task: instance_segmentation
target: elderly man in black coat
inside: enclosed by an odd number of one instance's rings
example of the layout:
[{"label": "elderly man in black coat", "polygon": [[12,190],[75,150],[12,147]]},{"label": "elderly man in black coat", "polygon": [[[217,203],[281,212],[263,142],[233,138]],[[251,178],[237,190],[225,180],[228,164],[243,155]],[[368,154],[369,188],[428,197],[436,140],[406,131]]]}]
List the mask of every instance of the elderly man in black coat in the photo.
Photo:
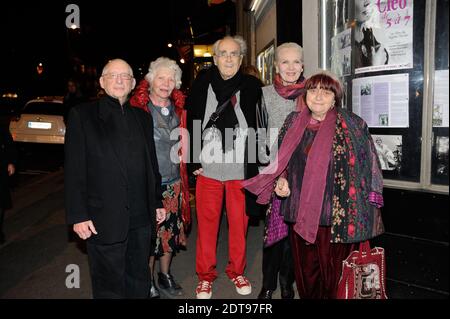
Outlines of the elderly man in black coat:
[{"label": "elderly man in black coat", "polygon": [[127,97],[136,84],[131,67],[124,60],[116,59],[108,62],[103,71],[99,81],[107,95],[97,101],[77,106],[71,109],[68,120],[65,145],[65,192],[67,223],[73,224],[73,228],[80,238],[87,240],[87,246],[94,298],[148,298],[150,283],[148,264],[151,246],[156,234],[157,223],[164,221],[166,213],[162,204],[161,182],[155,150],[153,135],[153,123],[150,115],[140,109],[130,107]]}]

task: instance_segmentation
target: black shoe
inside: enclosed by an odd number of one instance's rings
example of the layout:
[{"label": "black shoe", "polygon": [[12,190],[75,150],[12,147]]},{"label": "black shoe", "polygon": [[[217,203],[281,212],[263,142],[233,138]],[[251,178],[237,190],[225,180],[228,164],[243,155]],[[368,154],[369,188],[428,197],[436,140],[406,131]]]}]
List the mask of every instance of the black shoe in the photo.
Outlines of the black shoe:
[{"label": "black shoe", "polygon": [[162,292],[168,293],[168,297],[175,297],[183,295],[183,291],[181,286],[176,283],[173,277],[170,273],[166,274],[159,272],[158,275],[158,285]]},{"label": "black shoe", "polygon": [[272,299],[272,297],[273,291],[271,290],[262,288],[257,298],[258,299]]},{"label": "black shoe", "polygon": [[0,233],[0,245],[4,244],[6,241],[5,237],[3,233]]},{"label": "black shoe", "polygon": [[156,285],[155,284],[154,280],[151,280],[151,282],[149,296],[150,299],[156,299],[160,298],[160,294],[158,289]]},{"label": "black shoe", "polygon": [[290,286],[282,287],[281,288],[281,298],[284,299],[294,299],[295,293],[293,288],[291,284]]}]

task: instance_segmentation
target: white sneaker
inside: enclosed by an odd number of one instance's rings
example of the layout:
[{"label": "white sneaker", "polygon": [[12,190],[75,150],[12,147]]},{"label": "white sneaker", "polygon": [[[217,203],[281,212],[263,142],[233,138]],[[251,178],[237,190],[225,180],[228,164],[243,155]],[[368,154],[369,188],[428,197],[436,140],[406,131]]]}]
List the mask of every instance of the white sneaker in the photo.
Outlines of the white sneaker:
[{"label": "white sneaker", "polygon": [[198,284],[196,288],[196,298],[199,299],[210,299],[212,296],[212,282],[207,281],[205,280],[201,280]]},{"label": "white sneaker", "polygon": [[241,275],[240,275],[230,280],[234,283],[237,293],[241,295],[247,295],[251,294],[252,289],[249,281],[245,276]]}]

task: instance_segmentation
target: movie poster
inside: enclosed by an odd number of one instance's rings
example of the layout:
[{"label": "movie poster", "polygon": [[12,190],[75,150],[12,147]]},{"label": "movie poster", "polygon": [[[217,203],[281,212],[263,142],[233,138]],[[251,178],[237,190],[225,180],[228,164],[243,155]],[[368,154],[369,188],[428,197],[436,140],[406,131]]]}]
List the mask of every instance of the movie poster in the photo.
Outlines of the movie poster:
[{"label": "movie poster", "polygon": [[359,73],[413,68],[413,0],[355,0],[355,26],[354,30],[355,52],[355,74]]}]

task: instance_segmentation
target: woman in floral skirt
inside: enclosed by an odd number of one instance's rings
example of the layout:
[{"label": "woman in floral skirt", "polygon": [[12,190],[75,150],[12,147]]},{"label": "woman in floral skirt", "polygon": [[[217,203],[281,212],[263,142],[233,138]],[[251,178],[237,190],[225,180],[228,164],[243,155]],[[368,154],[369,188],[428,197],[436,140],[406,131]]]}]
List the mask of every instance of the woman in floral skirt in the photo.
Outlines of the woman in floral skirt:
[{"label": "woman in floral skirt", "polygon": [[[189,190],[185,163],[182,159],[182,151],[185,138],[181,136],[181,140],[171,140],[171,134],[174,130],[185,127],[186,120],[184,107],[184,95],[179,89],[181,82],[181,70],[174,60],[161,57],[150,63],[149,71],[145,77],[140,83],[130,101],[131,105],[141,108],[152,114],[153,121],[155,145],[159,168],[162,179],[163,199],[163,205],[167,212],[167,219],[158,228],[156,240],[149,263],[152,278],[150,294],[149,298],[160,298],[160,290],[169,298],[183,295],[183,291],[180,285],[176,283],[170,271],[170,265],[173,257],[179,249],[186,246],[185,228],[190,224]],[[160,271],[158,275],[158,281],[159,291],[153,278],[155,258],[159,258]]]}]

